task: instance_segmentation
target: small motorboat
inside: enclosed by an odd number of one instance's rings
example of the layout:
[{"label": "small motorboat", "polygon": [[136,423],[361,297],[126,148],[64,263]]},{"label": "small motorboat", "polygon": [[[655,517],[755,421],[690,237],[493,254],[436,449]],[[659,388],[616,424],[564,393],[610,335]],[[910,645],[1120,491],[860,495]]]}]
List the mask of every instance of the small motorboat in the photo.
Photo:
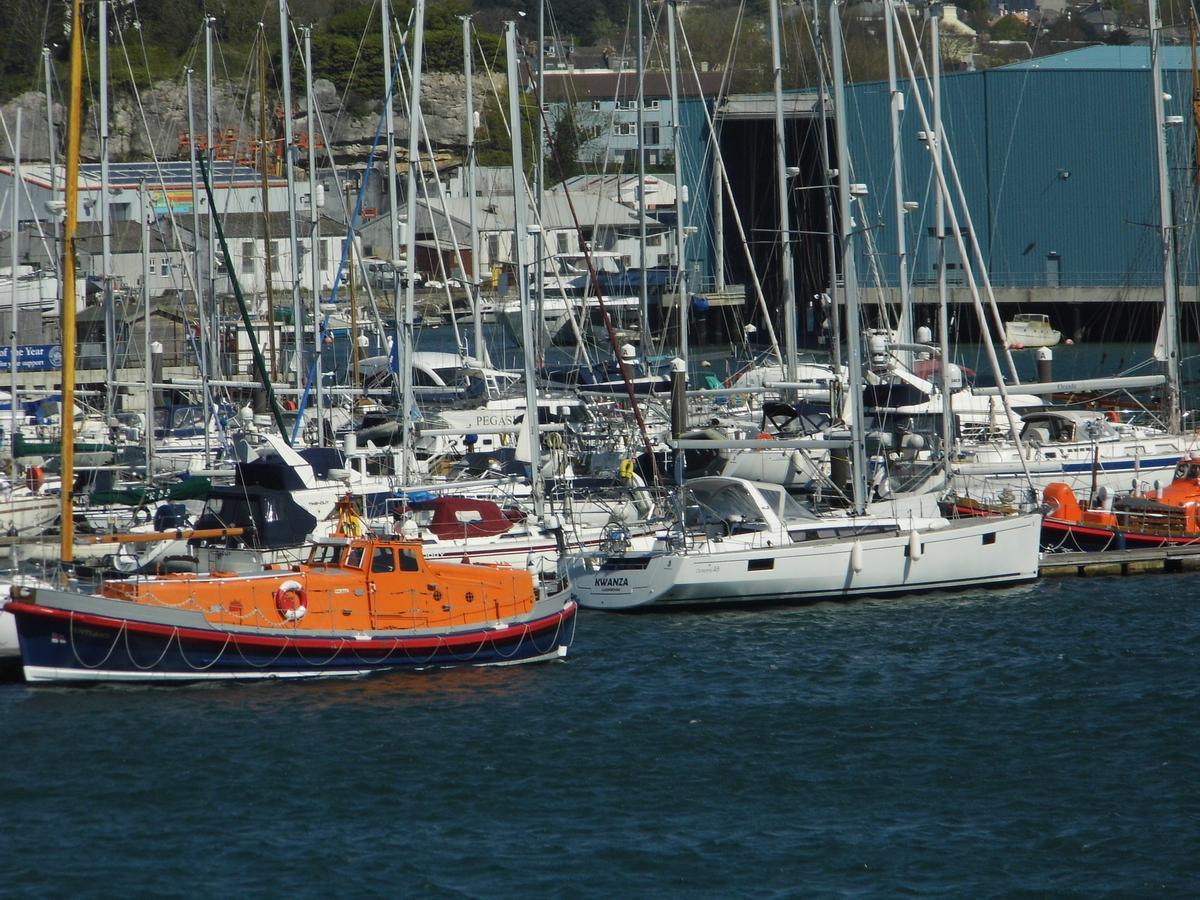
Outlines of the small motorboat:
[{"label": "small motorboat", "polygon": [[315,544],[305,564],[253,573],[174,574],[106,582],[97,593],[15,585],[5,609],[15,620],[25,678],[31,682],[180,682],[358,675],[384,670],[515,664],[563,657],[572,641],[577,607],[563,581],[540,585],[527,569],[426,561],[420,542],[366,535],[359,537],[329,537]]},{"label": "small motorboat", "polygon": [[1005,341],[1011,348],[1027,348],[1052,347],[1058,344],[1061,339],[1061,333],[1051,327],[1048,316],[1044,314],[1016,314],[1013,320],[1005,323]]}]

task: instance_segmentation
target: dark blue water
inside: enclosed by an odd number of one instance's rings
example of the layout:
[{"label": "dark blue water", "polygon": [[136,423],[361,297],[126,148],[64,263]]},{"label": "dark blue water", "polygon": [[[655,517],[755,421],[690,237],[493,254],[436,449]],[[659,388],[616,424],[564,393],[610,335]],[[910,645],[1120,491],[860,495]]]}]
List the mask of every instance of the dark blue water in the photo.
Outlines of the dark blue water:
[{"label": "dark blue water", "polygon": [[1029,588],[788,609],[631,616],[584,613],[571,659],[542,666],[379,676],[364,680],[188,688],[0,689],[6,765],[0,771],[0,894],[7,896],[162,896],[743,897],[1196,897],[1200,892],[1200,624],[1194,576],[1048,581]]}]

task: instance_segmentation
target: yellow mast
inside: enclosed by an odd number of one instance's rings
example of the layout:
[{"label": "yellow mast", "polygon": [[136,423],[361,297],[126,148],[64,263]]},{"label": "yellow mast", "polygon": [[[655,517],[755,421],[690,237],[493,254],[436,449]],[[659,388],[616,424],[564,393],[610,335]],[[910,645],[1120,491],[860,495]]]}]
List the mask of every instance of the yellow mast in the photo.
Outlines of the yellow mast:
[{"label": "yellow mast", "polygon": [[62,372],[61,433],[63,442],[61,460],[62,477],[61,498],[61,560],[65,567],[73,561],[73,511],[74,439],[76,304],[75,244],[78,220],[78,191],[82,118],[82,69],[83,21],[81,0],[72,0],[72,13],[70,47],[70,79],[65,176],[65,221],[62,268],[63,273],[61,323],[63,357]]}]

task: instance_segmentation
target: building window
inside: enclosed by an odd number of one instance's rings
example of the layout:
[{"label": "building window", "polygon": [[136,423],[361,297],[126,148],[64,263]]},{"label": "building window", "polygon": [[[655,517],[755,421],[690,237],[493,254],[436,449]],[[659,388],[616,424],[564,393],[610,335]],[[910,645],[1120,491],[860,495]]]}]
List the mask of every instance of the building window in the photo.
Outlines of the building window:
[{"label": "building window", "polygon": [[244,274],[252,274],[254,271],[254,266],[255,246],[253,242],[246,241],[242,243],[242,249],[241,272]]},{"label": "building window", "polygon": [[658,123],[646,123],[644,129],[644,144],[648,146],[658,145],[660,142],[660,127]]},{"label": "building window", "polygon": [[662,234],[655,234],[653,235],[647,235],[646,240],[646,247],[657,247],[661,245],[662,241]]},{"label": "building window", "polygon": [[322,272],[329,269],[329,241],[316,238],[318,244],[320,257],[319,267]]},{"label": "building window", "polygon": [[160,272],[163,277],[170,277],[171,273],[171,264],[169,258],[162,258],[160,266]]},{"label": "building window", "polygon": [[657,110],[660,106],[660,101],[656,99],[646,101],[645,109]]},{"label": "building window", "polygon": [[500,255],[499,244],[499,236],[495,234],[488,236],[487,242],[488,256],[488,261],[493,265],[497,263]]},{"label": "building window", "polygon": [[280,251],[281,241],[271,241],[271,253],[272,257],[271,262],[271,271],[276,274],[280,272]]},{"label": "building window", "polygon": [[615,135],[630,136],[636,136],[636,123],[615,123],[613,130]]},{"label": "building window", "polygon": [[556,232],[557,252],[560,254],[565,254],[569,252],[569,234],[566,232]]},{"label": "building window", "polygon": [[601,107],[601,102],[598,100],[593,100],[591,103],[591,109],[594,111],[600,111]]}]

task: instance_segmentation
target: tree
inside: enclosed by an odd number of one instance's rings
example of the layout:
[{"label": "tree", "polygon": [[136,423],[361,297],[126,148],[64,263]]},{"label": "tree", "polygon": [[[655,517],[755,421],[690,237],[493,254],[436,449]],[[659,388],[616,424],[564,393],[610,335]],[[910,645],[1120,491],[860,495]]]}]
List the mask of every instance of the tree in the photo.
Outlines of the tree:
[{"label": "tree", "polygon": [[560,182],[582,173],[583,167],[579,160],[579,151],[586,139],[586,135],[578,125],[572,105],[566,104],[562,113],[553,125],[550,141],[552,154],[549,170]]},{"label": "tree", "polygon": [[1007,15],[1002,17],[990,26],[989,32],[991,39],[998,41],[1024,41],[1028,39],[1029,27],[1022,19],[1014,15]]}]

